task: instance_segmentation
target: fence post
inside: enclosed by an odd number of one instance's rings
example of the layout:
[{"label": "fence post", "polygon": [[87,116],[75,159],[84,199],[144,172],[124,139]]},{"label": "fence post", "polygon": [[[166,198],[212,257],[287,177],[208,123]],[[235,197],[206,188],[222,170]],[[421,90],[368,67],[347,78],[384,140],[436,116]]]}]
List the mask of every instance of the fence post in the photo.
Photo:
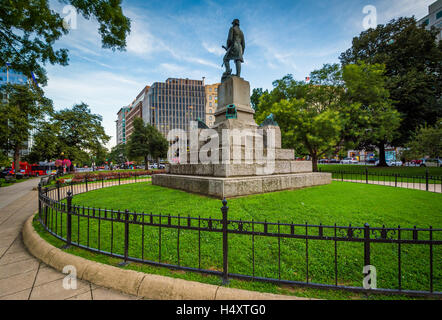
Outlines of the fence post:
[{"label": "fence post", "polygon": [[57,192],[57,197],[59,203],[60,201],[60,182],[58,179],[56,182]]},{"label": "fence post", "polygon": [[228,223],[227,216],[229,207],[227,207],[227,200],[224,198],[222,202],[223,206],[221,209],[222,213],[223,235],[223,274],[222,283],[223,285],[227,285],[229,281],[228,280],[228,232],[227,227]]},{"label": "fence post", "polygon": [[85,179],[86,192],[88,192],[88,179],[86,176]]},{"label": "fence post", "polygon": [[429,191],[429,172],[427,167],[426,170],[426,191]]},{"label": "fence post", "polygon": [[369,231],[370,233],[370,228],[368,223],[367,222],[364,226],[364,266],[366,266],[370,265],[370,236]]},{"label": "fence post", "polygon": [[368,184],[368,169],[366,166],[365,170],[366,180],[366,184]]},{"label": "fence post", "polygon": [[[48,205],[45,205],[44,210],[45,208],[45,212],[44,223],[45,227],[48,227],[47,223],[48,221]],[[49,188],[45,187],[44,193],[47,197],[48,190],[48,189]]]},{"label": "fence post", "polygon": [[129,213],[128,209],[126,209],[124,215],[125,213],[125,217],[124,242],[124,261],[120,262],[119,265],[120,266],[125,266],[130,263],[128,261],[128,256],[129,238]]},{"label": "fence post", "polygon": [[395,187],[397,187],[398,178],[397,180],[398,177],[398,175],[396,172],[395,175]]},{"label": "fence post", "polygon": [[344,179],[344,174],[341,170],[341,181],[345,180]]},{"label": "fence post", "polygon": [[42,186],[41,188],[41,183],[39,183],[38,186],[38,210],[40,221],[42,220],[41,199],[41,192]]},{"label": "fence post", "polygon": [[121,173],[118,173],[118,177],[119,185],[121,185],[120,174]]},{"label": "fence post", "polygon": [[67,199],[67,214],[66,233],[66,245],[63,246],[63,249],[66,249],[70,247],[71,246],[72,226],[72,215],[71,217],[72,211],[72,193],[68,191],[66,201]]}]

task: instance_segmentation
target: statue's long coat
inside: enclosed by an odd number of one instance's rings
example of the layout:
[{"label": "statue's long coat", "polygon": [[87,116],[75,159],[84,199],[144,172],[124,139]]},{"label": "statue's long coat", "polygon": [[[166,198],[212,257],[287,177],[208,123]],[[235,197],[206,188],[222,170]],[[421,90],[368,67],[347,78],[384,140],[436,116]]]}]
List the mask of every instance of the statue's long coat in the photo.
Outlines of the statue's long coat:
[{"label": "statue's long coat", "polygon": [[243,63],[243,55],[245,48],[245,44],[244,35],[242,31],[240,30],[239,26],[236,25],[230,28],[228,37],[227,42],[227,46],[228,50],[224,58],[224,60],[235,60],[235,61],[239,60]]}]

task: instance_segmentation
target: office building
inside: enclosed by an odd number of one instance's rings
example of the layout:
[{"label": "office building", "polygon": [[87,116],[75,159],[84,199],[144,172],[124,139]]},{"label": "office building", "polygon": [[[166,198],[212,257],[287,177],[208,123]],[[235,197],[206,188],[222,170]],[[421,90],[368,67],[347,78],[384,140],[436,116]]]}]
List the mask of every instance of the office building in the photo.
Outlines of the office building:
[{"label": "office building", "polygon": [[206,112],[205,109],[205,95],[204,80],[197,80],[170,78],[163,82],[156,82],[151,86],[146,95],[142,110],[142,117],[145,122],[155,126],[166,137],[170,129],[179,129],[188,130],[190,122],[199,118],[204,121]]},{"label": "office building", "polygon": [[6,83],[17,84],[28,84],[28,79],[26,76],[19,72],[17,72],[7,66],[5,67],[0,68],[0,86],[6,84]]},{"label": "office building", "polygon": [[127,139],[126,138],[126,119],[127,115],[130,110],[130,107],[121,107],[117,114],[116,127],[116,143],[117,145],[122,144],[126,144]]},{"label": "office building", "polygon": [[430,30],[433,26],[439,30],[439,34],[438,35],[437,40],[440,41],[442,40],[442,0],[438,0],[429,6],[429,14],[423,18],[418,21],[418,25],[422,25],[426,27],[426,29]]},{"label": "office building", "polygon": [[200,120],[206,121],[204,122],[210,127],[214,125],[215,119],[215,112],[218,105],[218,87],[220,86],[220,82],[216,84],[208,85],[205,86],[205,118]]},{"label": "office building", "polygon": [[145,104],[146,95],[149,90],[150,86],[145,86],[137,96],[130,106],[130,111],[127,113],[126,118],[126,141],[128,140],[133,131],[133,122],[135,118],[142,118],[143,114],[143,104]]}]

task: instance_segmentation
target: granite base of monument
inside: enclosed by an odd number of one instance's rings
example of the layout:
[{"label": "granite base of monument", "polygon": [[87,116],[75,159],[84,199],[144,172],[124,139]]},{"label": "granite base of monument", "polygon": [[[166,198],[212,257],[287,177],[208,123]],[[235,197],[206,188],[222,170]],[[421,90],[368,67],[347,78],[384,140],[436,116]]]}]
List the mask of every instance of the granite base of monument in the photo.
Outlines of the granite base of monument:
[{"label": "granite base of monument", "polygon": [[327,184],[331,183],[331,174],[327,173],[302,173],[298,174],[287,174],[263,176],[234,177],[226,178],[202,176],[193,176],[166,174],[153,175],[152,180],[152,184],[164,187],[171,188],[218,198],[227,198],[243,196],[255,194],[268,193],[277,191],[290,190]]}]

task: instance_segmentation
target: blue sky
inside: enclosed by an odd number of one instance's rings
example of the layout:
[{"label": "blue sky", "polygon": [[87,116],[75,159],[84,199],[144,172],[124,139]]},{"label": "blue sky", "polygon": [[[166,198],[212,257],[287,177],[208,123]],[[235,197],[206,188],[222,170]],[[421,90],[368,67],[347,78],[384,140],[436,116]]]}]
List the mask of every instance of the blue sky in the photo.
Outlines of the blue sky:
[{"label": "blue sky", "polygon": [[[378,24],[383,24],[394,18],[414,15],[418,20],[427,14],[429,5],[435,0],[345,0],[233,1],[229,0],[219,1],[206,0],[194,1],[163,1],[153,0],[145,1],[123,0],[123,12],[132,20],[132,31],[128,39],[127,51],[122,52],[102,49],[97,22],[77,17],[77,27],[56,43],[57,47],[69,49],[69,66],[48,66],[49,85],[45,88],[47,96],[53,100],[56,109],[71,107],[74,103],[86,102],[94,113],[102,114],[105,130],[112,138],[107,147],[115,146],[115,126],[116,114],[121,107],[129,104],[145,85],[164,81],[170,77],[198,79],[205,77],[207,83],[220,82],[223,48],[231,22],[235,18],[240,19],[246,42],[242,76],[251,83],[251,88],[260,87],[271,89],[273,81],[289,73],[301,81],[314,70],[326,63],[338,62],[339,54],[351,46],[352,38],[363,31],[364,7],[371,4],[376,8]],[[64,16],[63,5],[53,0],[50,7]]]}]

